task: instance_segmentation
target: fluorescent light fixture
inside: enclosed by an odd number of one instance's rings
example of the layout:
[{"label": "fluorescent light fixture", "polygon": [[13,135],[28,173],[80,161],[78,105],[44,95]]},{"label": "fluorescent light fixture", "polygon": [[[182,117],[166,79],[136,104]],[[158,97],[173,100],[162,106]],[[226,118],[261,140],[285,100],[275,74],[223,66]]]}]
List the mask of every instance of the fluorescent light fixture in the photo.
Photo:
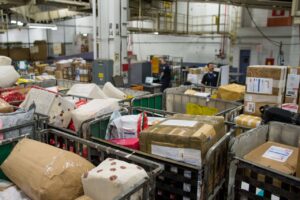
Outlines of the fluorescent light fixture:
[{"label": "fluorescent light fixture", "polygon": [[23,26],[23,23],[20,21],[18,21],[17,24],[19,26]]},{"label": "fluorescent light fixture", "polygon": [[81,34],[86,37],[87,36],[89,35],[86,33]]},{"label": "fluorescent light fixture", "polygon": [[57,26],[54,24],[48,24],[32,23],[28,23],[27,26],[28,28],[33,29],[44,29],[57,30]]},{"label": "fluorescent light fixture", "polygon": [[15,20],[11,20],[11,24],[17,24],[17,21]]},{"label": "fluorescent light fixture", "polygon": [[154,32],[155,35],[159,35],[159,32]]}]

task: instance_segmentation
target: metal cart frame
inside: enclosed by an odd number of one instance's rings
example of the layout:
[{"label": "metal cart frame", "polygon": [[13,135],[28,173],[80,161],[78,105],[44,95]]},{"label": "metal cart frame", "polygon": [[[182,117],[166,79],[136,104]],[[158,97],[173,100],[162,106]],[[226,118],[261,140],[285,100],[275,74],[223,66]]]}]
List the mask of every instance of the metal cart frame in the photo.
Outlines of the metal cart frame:
[{"label": "metal cart frame", "polygon": [[117,200],[125,200],[129,199],[131,195],[138,191],[142,189],[143,191],[143,200],[153,199],[155,188],[155,178],[162,172],[162,168],[159,164],[152,161],[133,154],[129,154],[123,151],[112,148],[90,141],[68,134],[58,130],[50,129],[40,131],[38,139],[40,141],[48,144],[50,136],[53,135],[55,139],[55,145],[61,137],[64,142],[65,149],[69,148],[72,143],[75,148],[73,153],[82,154],[82,147],[86,146],[88,150],[88,160],[97,165],[103,161],[107,158],[114,158],[122,160],[139,165],[145,169],[149,177],[149,179],[142,180],[133,187],[123,194],[118,197]]},{"label": "metal cart frame", "polygon": [[[300,127],[298,126],[276,122],[270,122],[270,125],[264,125],[246,132],[231,140],[231,150],[229,153],[229,177],[228,182],[229,186],[228,195],[228,199],[240,199],[244,198],[253,199],[271,199],[273,194],[281,199],[286,199],[293,200],[300,199],[300,179],[290,175],[283,174],[283,173],[243,159],[244,155],[267,141],[271,141],[298,147],[298,140],[300,136]],[[257,188],[261,189],[263,192],[262,196],[257,195]],[[244,187],[247,185],[248,189]]]}]

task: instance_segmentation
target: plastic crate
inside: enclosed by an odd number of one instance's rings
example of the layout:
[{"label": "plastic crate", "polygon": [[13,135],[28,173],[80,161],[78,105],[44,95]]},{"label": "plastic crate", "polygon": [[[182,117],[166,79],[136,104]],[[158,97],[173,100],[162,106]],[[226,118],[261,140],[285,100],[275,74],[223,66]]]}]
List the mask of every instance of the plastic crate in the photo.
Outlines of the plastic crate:
[{"label": "plastic crate", "polygon": [[150,108],[159,110],[163,110],[163,94],[161,93],[158,94],[148,95],[132,99],[132,101],[131,105],[135,107],[139,107]]}]

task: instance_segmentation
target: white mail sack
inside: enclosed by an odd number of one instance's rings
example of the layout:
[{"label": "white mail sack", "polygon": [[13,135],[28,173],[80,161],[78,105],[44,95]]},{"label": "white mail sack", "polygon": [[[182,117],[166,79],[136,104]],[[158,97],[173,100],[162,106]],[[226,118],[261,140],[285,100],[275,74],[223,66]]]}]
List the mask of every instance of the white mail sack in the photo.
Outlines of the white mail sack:
[{"label": "white mail sack", "polygon": [[86,104],[71,112],[71,116],[74,123],[75,129],[77,131],[79,131],[82,124],[84,122],[87,120],[92,119],[99,116],[111,113],[116,110],[120,109],[118,101],[119,100],[107,98],[109,99],[96,99],[92,100]]},{"label": "white mail sack", "polygon": [[67,95],[82,97],[94,99],[103,99],[108,98],[106,94],[95,84],[91,83],[93,84],[77,84],[73,85],[67,93]]},{"label": "white mail sack", "polygon": [[103,88],[103,91],[107,96],[111,98],[122,99],[126,99],[127,95],[123,92],[117,88],[109,82],[105,83],[105,84]]},{"label": "white mail sack", "polygon": [[[82,182],[84,190],[84,194],[94,200],[114,200],[119,196],[127,192],[141,181],[144,179],[149,178],[145,170],[137,165],[114,159],[109,158],[104,161],[98,166],[82,176]],[[141,199],[142,192],[140,191],[131,196],[130,200],[136,200]]]},{"label": "white mail sack", "polygon": [[11,66],[7,65],[9,66],[0,66],[0,88],[4,88],[13,86],[20,77],[20,76],[14,68],[15,67]]},{"label": "white mail sack", "polygon": [[27,95],[25,100],[24,101],[19,107],[28,109],[31,104],[35,103],[36,107],[36,113],[44,115],[49,117],[49,123],[55,126],[66,128],[67,128],[71,120],[71,111],[75,109],[75,104],[65,99],[59,95],[45,90],[40,89],[32,88]]}]

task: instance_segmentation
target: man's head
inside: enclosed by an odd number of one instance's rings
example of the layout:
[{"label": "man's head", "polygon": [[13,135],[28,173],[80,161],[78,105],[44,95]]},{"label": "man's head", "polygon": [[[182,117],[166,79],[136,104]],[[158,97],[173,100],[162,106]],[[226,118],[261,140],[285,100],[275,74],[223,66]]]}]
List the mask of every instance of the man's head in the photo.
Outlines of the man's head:
[{"label": "man's head", "polygon": [[212,63],[208,63],[207,65],[209,72],[213,72],[215,67],[216,66]]},{"label": "man's head", "polygon": [[160,60],[161,64],[163,64],[163,65],[167,63],[167,58],[165,57],[161,57]]}]

